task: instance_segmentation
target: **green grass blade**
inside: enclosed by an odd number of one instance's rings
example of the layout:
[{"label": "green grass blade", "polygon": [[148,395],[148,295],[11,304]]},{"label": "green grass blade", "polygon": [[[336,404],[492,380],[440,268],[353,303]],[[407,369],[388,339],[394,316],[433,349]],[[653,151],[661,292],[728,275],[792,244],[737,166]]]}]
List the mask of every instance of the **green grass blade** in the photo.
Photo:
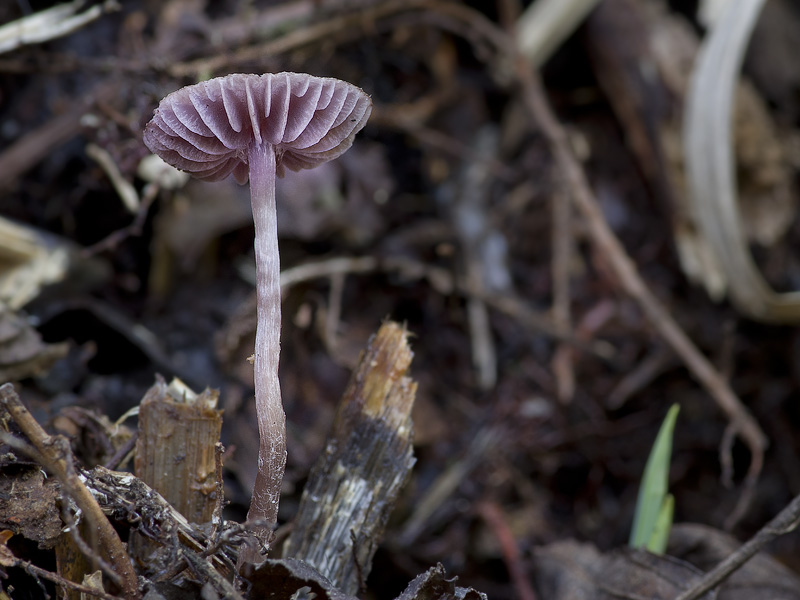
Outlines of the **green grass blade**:
[{"label": "green grass blade", "polygon": [[680,406],[675,403],[669,410],[660,429],[647,462],[640,487],[629,545],[634,548],[646,547],[654,532],[660,511],[667,495],[668,478],[672,447],[672,437]]},{"label": "green grass blade", "polygon": [[655,554],[663,554],[666,549],[673,520],[674,506],[674,496],[671,494],[667,494],[663,502],[657,518],[655,526],[651,536],[647,543],[647,550]]}]

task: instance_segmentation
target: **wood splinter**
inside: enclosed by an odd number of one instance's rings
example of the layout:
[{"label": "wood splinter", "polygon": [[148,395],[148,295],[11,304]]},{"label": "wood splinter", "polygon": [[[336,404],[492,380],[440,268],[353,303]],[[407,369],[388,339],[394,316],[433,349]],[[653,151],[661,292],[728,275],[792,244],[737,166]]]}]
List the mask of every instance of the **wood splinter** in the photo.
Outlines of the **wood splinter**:
[{"label": "wood splinter", "polygon": [[412,445],[413,427],[410,415],[418,385],[407,374],[413,357],[405,328],[394,322],[385,322],[371,339],[354,372],[338,408],[325,448],[312,470],[305,488],[292,532],[285,545],[283,555],[302,560],[313,566],[345,594],[355,595],[363,585],[389,516],[415,462]]}]

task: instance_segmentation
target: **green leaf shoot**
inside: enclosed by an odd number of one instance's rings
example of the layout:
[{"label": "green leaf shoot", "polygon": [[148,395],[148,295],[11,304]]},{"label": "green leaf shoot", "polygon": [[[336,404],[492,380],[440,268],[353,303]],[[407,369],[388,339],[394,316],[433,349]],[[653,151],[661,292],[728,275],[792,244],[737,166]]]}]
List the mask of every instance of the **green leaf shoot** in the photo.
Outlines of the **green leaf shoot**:
[{"label": "green leaf shoot", "polygon": [[674,496],[671,494],[667,494],[662,503],[656,522],[655,526],[650,538],[647,543],[647,550],[655,554],[663,554],[666,549],[673,520],[674,506]]},{"label": "green leaf shoot", "polygon": [[[629,546],[633,548],[651,548],[650,543],[654,536],[660,519],[662,529],[666,524],[666,531],[661,531],[655,536],[660,538],[665,548],[672,517],[674,500],[667,500],[668,477],[672,450],[672,439],[676,421],[680,409],[679,405],[674,404],[669,410],[660,428],[646,465],[639,491]],[[665,521],[669,517],[669,524]]]}]

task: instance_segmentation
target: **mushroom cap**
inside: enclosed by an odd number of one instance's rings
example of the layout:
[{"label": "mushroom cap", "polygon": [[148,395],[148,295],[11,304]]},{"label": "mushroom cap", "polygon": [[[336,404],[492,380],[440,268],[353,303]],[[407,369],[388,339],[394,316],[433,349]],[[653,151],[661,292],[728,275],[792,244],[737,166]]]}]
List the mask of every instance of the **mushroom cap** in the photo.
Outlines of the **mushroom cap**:
[{"label": "mushroom cap", "polygon": [[249,180],[248,156],[251,144],[271,144],[276,152],[277,175],[282,177],[287,168],[293,171],[312,168],[339,156],[351,146],[356,133],[362,129],[370,115],[372,107],[371,99],[363,90],[344,81],[296,73],[284,72],[275,74],[233,74],[212,79],[177,90],[163,98],[144,132],[144,144],[168,163],[202,180],[215,181],[223,179],[232,173],[240,184]]}]

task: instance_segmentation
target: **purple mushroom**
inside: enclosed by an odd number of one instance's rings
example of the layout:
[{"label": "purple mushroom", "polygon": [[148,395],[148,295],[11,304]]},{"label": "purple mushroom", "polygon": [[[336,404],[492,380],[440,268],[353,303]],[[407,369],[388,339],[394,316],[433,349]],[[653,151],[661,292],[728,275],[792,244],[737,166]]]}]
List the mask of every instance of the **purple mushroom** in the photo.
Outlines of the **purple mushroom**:
[{"label": "purple mushroom", "polygon": [[[282,177],[287,168],[294,171],[309,169],[339,156],[351,146],[356,133],[362,129],[371,113],[371,100],[360,88],[339,80],[294,73],[263,74],[232,74],[182,88],[163,99],[144,132],[144,141],[149,149],[170,164],[204,181],[218,181],[232,174],[240,185],[250,181],[252,210],[255,226],[255,251],[257,274],[258,317],[254,362],[256,401],[260,438],[258,469],[248,519],[260,518],[271,524],[276,524],[281,484],[286,462],[285,414],[282,405],[278,375],[281,321],[280,269],[278,251],[275,191],[276,176]],[[271,540],[271,527],[256,531],[260,541],[267,546]]]}]

